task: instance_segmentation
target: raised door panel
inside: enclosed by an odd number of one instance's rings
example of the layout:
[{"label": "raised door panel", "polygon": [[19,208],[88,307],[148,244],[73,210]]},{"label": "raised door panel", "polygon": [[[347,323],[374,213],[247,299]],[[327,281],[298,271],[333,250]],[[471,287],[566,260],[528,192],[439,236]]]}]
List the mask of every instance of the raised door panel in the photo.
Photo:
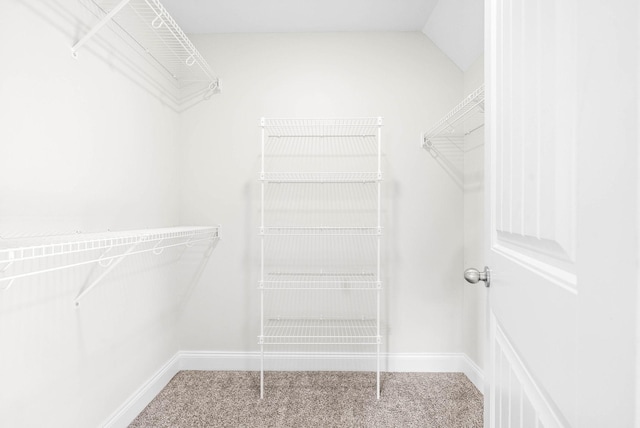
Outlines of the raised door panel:
[{"label": "raised door panel", "polygon": [[576,12],[571,2],[555,2],[550,0],[532,1],[495,1],[496,32],[495,49],[496,81],[500,83],[495,86],[495,129],[493,175],[495,182],[493,248],[514,261],[560,286],[575,289],[576,218],[575,167],[576,134],[575,73],[575,26],[571,17]]}]

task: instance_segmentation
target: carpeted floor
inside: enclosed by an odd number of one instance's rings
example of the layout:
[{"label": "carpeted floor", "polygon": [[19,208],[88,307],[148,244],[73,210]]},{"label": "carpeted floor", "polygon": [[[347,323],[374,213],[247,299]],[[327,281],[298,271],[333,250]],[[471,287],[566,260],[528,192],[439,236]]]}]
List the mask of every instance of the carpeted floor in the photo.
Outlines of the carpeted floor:
[{"label": "carpeted floor", "polygon": [[375,396],[375,374],[364,372],[265,372],[265,399],[259,400],[259,372],[248,372],[183,371],[178,373],[133,422],[129,427],[296,427],[425,427],[460,428],[483,427],[483,396],[463,373],[381,373],[381,397],[378,401]]}]

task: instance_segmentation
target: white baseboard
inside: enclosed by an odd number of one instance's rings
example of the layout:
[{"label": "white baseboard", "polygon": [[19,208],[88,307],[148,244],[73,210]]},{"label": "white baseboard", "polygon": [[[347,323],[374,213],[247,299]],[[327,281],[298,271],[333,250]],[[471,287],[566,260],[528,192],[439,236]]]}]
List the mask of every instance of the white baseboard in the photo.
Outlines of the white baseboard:
[{"label": "white baseboard", "polygon": [[479,366],[464,353],[396,353],[394,354],[386,354],[387,364],[385,368],[384,364],[382,370],[392,372],[460,372],[464,373],[480,392],[484,392],[484,376],[482,370]]},{"label": "white baseboard", "polygon": [[476,387],[480,392],[484,394],[485,383],[483,370],[470,358],[465,354],[463,354],[465,360],[464,367],[462,371]]},{"label": "white baseboard", "polygon": [[[482,370],[464,353],[381,353],[381,370],[392,372],[463,372],[482,393],[484,386],[484,378]],[[267,356],[266,369],[273,370],[293,371],[320,370],[324,371],[365,370],[375,370],[375,354],[349,353],[272,353]],[[255,371],[260,370],[260,352],[223,352],[201,351],[180,351],[180,370],[210,370],[214,371],[229,370],[244,370]]]},{"label": "white baseboard", "polygon": [[[111,428],[126,427],[166,385],[179,370],[225,371],[229,370],[256,371],[260,370],[261,357],[259,352],[180,351],[126,401],[107,421],[103,426]],[[480,391],[484,393],[484,379],[482,371],[465,353],[380,353],[381,371],[396,372],[463,372]],[[376,365],[375,354],[345,353],[271,353],[267,355],[265,369],[302,371],[313,370],[334,371],[355,370],[375,370]]]},{"label": "white baseboard", "polygon": [[250,371],[260,370],[260,352],[226,352],[204,351],[181,351],[177,354],[180,356],[180,370],[196,370],[219,371],[231,370]]},{"label": "white baseboard", "polygon": [[180,353],[178,353],[171,358],[149,379],[122,404],[106,421],[102,426],[106,428],[114,428],[127,427],[136,417],[155,397],[169,382],[180,370]]}]

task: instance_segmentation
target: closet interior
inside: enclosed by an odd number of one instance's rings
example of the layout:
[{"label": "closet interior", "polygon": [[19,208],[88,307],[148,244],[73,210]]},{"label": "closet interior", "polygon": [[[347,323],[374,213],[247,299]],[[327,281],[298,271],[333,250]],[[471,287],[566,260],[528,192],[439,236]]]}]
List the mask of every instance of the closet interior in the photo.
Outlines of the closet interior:
[{"label": "closet interior", "polygon": [[[483,313],[484,290],[464,288],[463,265],[481,253],[478,219],[469,215],[471,201],[482,197],[482,177],[477,161],[482,151],[482,58],[464,72],[421,31],[191,34],[159,0],[28,0],[0,5],[0,15],[13,17],[4,27],[21,42],[0,44],[0,52],[8,61],[0,89],[1,139],[9,149],[0,173],[3,212],[0,217],[0,342],[0,377],[10,388],[0,393],[0,426],[43,426],[54,420],[62,426],[123,426],[132,421],[180,370],[242,370],[256,373],[255,399],[270,400],[269,372],[291,370],[366,371],[376,383],[369,396],[384,400],[384,372],[420,371],[463,372],[481,388],[483,352],[477,329]],[[429,156],[416,146],[417,135]]]}]

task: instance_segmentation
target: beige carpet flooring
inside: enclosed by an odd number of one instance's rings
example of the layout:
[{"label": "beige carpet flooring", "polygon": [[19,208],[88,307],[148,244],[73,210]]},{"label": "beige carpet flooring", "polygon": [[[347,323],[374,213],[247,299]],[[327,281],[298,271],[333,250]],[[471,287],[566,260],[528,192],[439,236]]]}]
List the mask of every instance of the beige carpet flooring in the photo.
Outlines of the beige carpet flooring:
[{"label": "beige carpet flooring", "polygon": [[377,400],[375,394],[375,373],[361,372],[265,372],[265,399],[259,399],[259,372],[248,372],[183,371],[178,373],[133,422],[130,427],[317,427],[417,427],[470,428],[483,426],[483,396],[463,373],[381,373],[381,399]]}]

